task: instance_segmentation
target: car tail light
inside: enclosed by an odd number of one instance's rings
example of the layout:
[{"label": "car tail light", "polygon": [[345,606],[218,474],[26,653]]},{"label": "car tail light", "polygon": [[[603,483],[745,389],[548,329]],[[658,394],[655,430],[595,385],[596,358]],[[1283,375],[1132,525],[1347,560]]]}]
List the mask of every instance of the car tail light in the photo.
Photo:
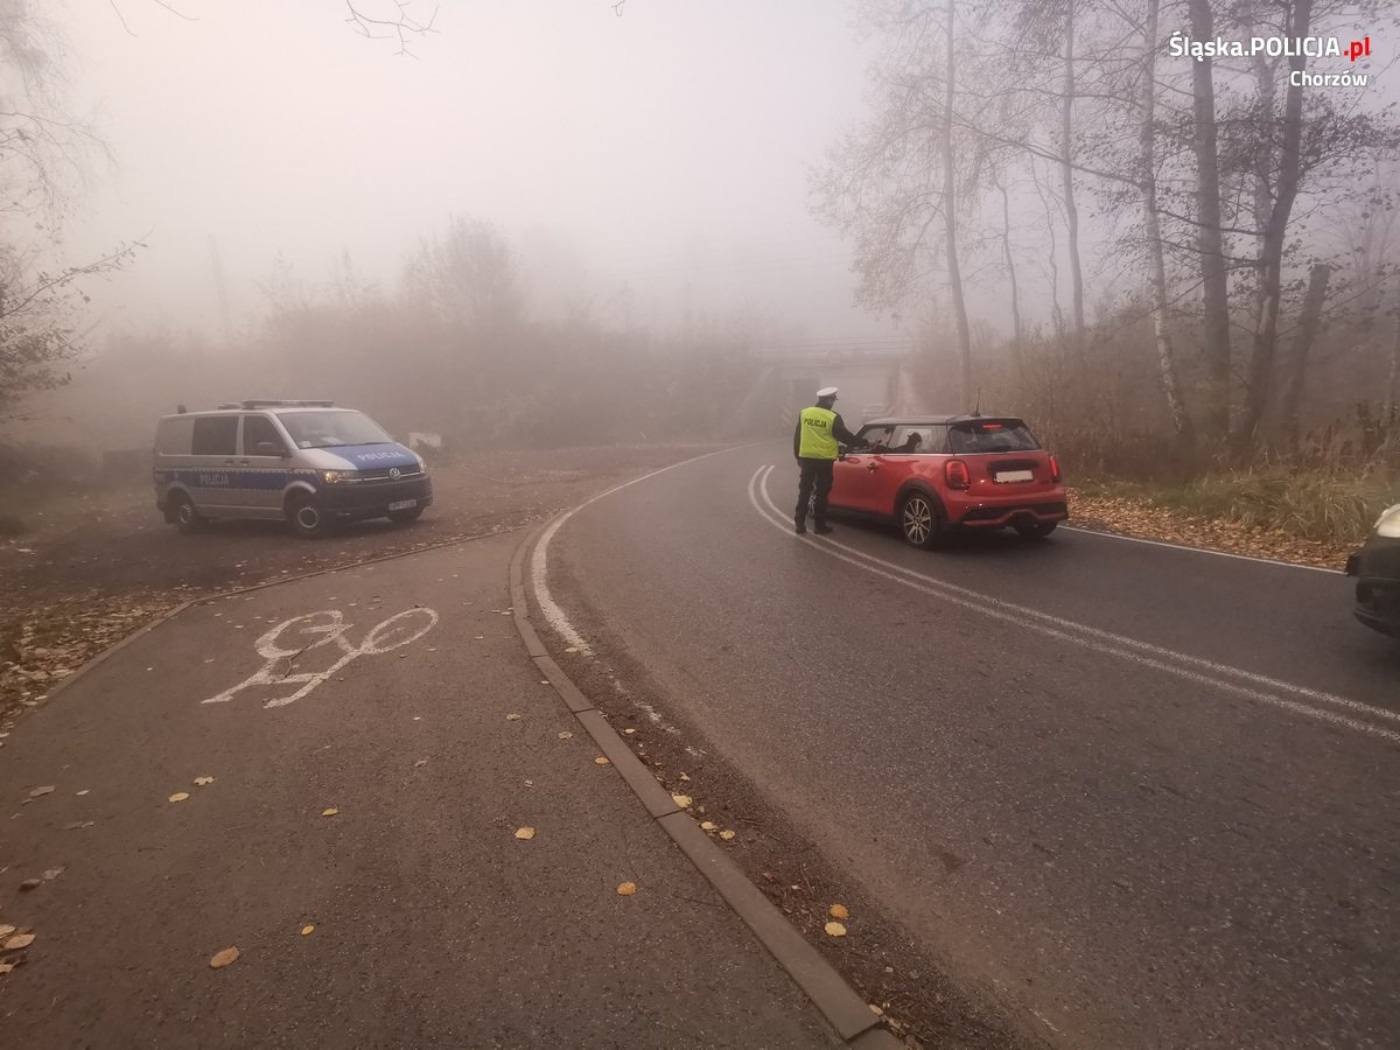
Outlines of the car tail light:
[{"label": "car tail light", "polygon": [[945,465],[945,482],[951,489],[964,490],[970,488],[970,476],[968,468],[964,462],[955,459],[948,461]]},{"label": "car tail light", "polygon": [[1049,458],[1050,473],[1052,482],[1057,483],[1061,482],[1061,470],[1057,459],[1054,455],[1050,455]]}]

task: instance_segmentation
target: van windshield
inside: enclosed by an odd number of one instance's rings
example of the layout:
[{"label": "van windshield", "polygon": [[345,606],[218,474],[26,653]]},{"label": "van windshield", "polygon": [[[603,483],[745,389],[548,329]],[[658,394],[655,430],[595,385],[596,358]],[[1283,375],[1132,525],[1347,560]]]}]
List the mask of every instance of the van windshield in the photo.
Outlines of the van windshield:
[{"label": "van windshield", "polygon": [[350,445],[392,443],[393,439],[367,416],[352,410],[330,411],[280,412],[278,417],[299,449],[320,448]]}]

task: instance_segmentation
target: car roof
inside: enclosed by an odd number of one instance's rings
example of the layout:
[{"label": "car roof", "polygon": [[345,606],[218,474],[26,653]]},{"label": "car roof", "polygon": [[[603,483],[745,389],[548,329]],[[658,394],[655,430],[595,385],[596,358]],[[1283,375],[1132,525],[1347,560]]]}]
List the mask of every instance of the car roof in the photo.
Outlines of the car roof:
[{"label": "car roof", "polygon": [[927,415],[906,415],[881,417],[866,421],[862,426],[883,425],[893,426],[908,425],[916,426],[947,425],[952,423],[981,421],[1023,424],[1021,417],[999,415],[987,416],[968,414],[929,414]]}]

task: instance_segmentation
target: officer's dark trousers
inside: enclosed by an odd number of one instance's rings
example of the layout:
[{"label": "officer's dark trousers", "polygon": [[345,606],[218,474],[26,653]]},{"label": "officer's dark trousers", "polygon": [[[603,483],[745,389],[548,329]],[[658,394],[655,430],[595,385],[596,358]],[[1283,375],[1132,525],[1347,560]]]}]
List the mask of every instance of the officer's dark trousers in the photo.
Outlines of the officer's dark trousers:
[{"label": "officer's dark trousers", "polygon": [[833,482],[833,460],[805,458],[799,458],[800,476],[798,500],[795,512],[795,522],[800,525],[805,524],[810,500],[815,489],[815,502],[812,508],[815,524],[820,527],[826,523],[828,498]]}]

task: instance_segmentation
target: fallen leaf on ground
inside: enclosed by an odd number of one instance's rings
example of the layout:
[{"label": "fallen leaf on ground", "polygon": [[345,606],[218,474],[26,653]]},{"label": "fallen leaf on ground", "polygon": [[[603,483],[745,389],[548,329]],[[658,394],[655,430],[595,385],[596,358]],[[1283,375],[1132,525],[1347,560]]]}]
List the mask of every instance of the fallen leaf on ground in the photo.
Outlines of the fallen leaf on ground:
[{"label": "fallen leaf on ground", "polygon": [[428,758],[423,758],[415,761],[414,766],[419,767],[425,766],[428,762]]},{"label": "fallen leaf on ground", "polygon": [[626,728],[623,732],[627,735],[632,735],[636,733],[636,728]]},{"label": "fallen leaf on ground", "polygon": [[714,822],[707,820],[702,822],[700,826],[704,830],[709,831],[716,830],[717,826]]},{"label": "fallen leaf on ground", "polygon": [[515,833],[515,838],[522,840],[531,840],[535,835],[535,828],[526,826],[518,829]]},{"label": "fallen leaf on ground", "polygon": [[685,808],[689,807],[694,802],[690,796],[682,794],[672,794],[672,800],[678,807]]},{"label": "fallen leaf on ground", "polygon": [[0,941],[2,941],[10,936],[16,931],[16,926],[6,924],[4,925],[0,925]]},{"label": "fallen leaf on ground", "polygon": [[685,773],[683,772],[679,774],[679,779],[683,782],[690,782],[691,778]]},{"label": "fallen leaf on ground", "polygon": [[52,785],[36,787],[30,792],[28,797],[32,799],[41,797],[55,791],[56,787]]},{"label": "fallen leaf on ground", "polygon": [[727,829],[720,832],[719,836],[726,841],[731,840],[735,837],[736,833],[732,830]]},{"label": "fallen leaf on ground", "polygon": [[0,943],[0,949],[7,951],[19,950],[29,946],[36,939],[36,935],[32,933],[18,933],[10,936]]},{"label": "fallen leaf on ground", "polygon": [[229,966],[239,958],[240,954],[238,947],[230,947],[219,952],[212,957],[209,963],[211,968],[219,969]]},{"label": "fallen leaf on ground", "polygon": [[882,1016],[884,1012],[877,1004],[871,1003],[869,1006],[872,1012],[877,1016]]},{"label": "fallen leaf on ground", "polygon": [[178,792],[170,795],[168,801],[172,803],[177,803],[186,800],[190,797],[188,793],[184,792]]},{"label": "fallen leaf on ground", "polygon": [[599,756],[594,759],[595,764],[602,766],[610,764],[610,760],[604,756]]},{"label": "fallen leaf on ground", "polygon": [[520,720],[521,716],[517,713],[511,713],[506,716],[506,719],[510,721],[516,721]]},{"label": "fallen leaf on ground", "polygon": [[84,822],[72,822],[65,826],[65,830],[76,830],[88,828],[94,825],[94,821],[88,821]]},{"label": "fallen leaf on ground", "polygon": [[312,924],[307,924],[300,931],[302,936],[308,936],[315,930],[315,926]]},{"label": "fallen leaf on ground", "polygon": [[15,968],[13,963],[0,963],[0,976],[7,974]]},{"label": "fallen leaf on ground", "polygon": [[30,891],[41,885],[42,880],[38,878],[30,878],[23,881],[19,884],[20,891]]},{"label": "fallen leaf on ground", "polygon": [[573,735],[572,732],[567,731],[559,732],[559,739],[564,740],[571,739]]},{"label": "fallen leaf on ground", "polygon": [[332,807],[328,807],[322,811],[322,817],[328,817],[338,815],[338,808]]},{"label": "fallen leaf on ground", "polygon": [[65,869],[62,865],[48,870],[44,871],[42,877],[43,881],[52,881],[60,876]]},{"label": "fallen leaf on ground", "polygon": [[850,918],[850,911],[843,905],[838,903],[831,906],[829,910],[829,914],[832,918],[842,920]]},{"label": "fallen leaf on ground", "polygon": [[79,797],[89,795],[89,789],[84,789],[76,792],[75,791],[75,795]]},{"label": "fallen leaf on ground", "polygon": [[214,782],[214,776],[201,776],[194,779],[194,784],[198,786],[205,786]]},{"label": "fallen leaf on ground", "polygon": [[576,653],[580,650],[576,647],[568,647],[563,650],[566,653]]},{"label": "fallen leaf on ground", "polygon": [[841,923],[833,921],[827,923],[824,928],[826,933],[833,937],[841,937],[845,936],[847,932],[845,927]]},{"label": "fallen leaf on ground", "polygon": [[619,884],[616,891],[618,895],[627,896],[634,895],[637,891],[637,887],[635,883],[629,881]]}]

